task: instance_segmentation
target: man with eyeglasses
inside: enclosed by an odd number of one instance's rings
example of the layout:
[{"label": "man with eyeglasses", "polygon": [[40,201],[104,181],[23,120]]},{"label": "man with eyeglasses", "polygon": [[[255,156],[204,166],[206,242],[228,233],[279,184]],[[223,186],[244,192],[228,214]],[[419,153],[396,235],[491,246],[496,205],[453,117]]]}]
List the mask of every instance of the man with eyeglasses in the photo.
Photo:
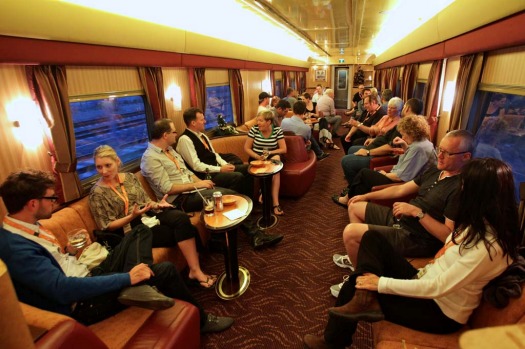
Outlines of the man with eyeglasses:
[{"label": "man with eyeglasses", "polygon": [[[165,309],[174,305],[172,297],[184,300],[198,307],[201,318],[201,333],[223,331],[232,325],[233,319],[207,314],[190,293],[174,265],[169,262],[154,264],[151,249],[152,231],[144,225],[140,225],[124,236],[121,243],[114,248],[101,263],[90,270],[78,259],[83,251],[68,244],[64,249],[54,234],[40,225],[39,220],[51,218],[58,198],[55,194],[55,181],[51,174],[42,171],[26,170],[12,173],[0,186],[0,194],[9,213],[4,219],[0,232],[0,257],[8,267],[18,298],[23,302],[42,309],[70,316],[87,325],[104,319],[123,309],[117,299],[124,304],[140,306],[151,309]],[[146,285],[156,286],[163,294]],[[121,290],[125,290],[127,296],[119,295]],[[92,244],[88,237],[87,245]]]},{"label": "man with eyeglasses", "polygon": [[[410,182],[361,195],[350,198],[348,208],[350,223],[344,228],[343,239],[348,256],[352,264],[356,262],[361,238],[367,230],[374,230],[381,232],[395,248],[407,257],[424,257],[433,256],[443,245],[446,238],[454,228],[454,220],[459,208],[457,204],[461,183],[459,175],[463,166],[471,159],[474,148],[474,139],[471,133],[465,130],[456,130],[448,133],[442,140],[437,150],[438,159],[437,166],[430,169]],[[395,202],[392,208],[368,202],[372,200],[391,199],[406,197],[414,194],[418,195],[409,202]]]},{"label": "man with eyeglasses", "polygon": [[[216,187],[214,182],[210,179],[201,179],[188,169],[183,158],[172,146],[177,140],[175,128],[173,121],[169,119],[162,119],[155,122],[151,132],[151,140],[141,159],[141,173],[150,185],[158,198],[163,198],[165,194],[168,194],[167,200],[176,208],[186,212],[202,211],[203,207],[202,197],[211,196],[214,192],[219,191],[223,194],[236,194],[237,192],[228,188]],[[246,221],[241,227],[252,239],[252,246],[257,249],[274,245],[278,243],[283,239],[283,235],[273,235],[257,229]]]}]

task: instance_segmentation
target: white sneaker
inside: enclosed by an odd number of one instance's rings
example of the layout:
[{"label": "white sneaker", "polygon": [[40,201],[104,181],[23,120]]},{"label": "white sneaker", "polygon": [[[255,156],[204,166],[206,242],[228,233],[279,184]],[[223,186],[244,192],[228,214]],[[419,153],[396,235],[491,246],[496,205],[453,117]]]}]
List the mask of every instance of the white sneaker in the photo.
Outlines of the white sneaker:
[{"label": "white sneaker", "polygon": [[333,256],[333,260],[336,265],[342,268],[347,268],[352,270],[353,271],[354,271],[354,267],[348,256],[349,255],[334,254]]},{"label": "white sneaker", "polygon": [[349,275],[344,275],[343,278],[343,282],[335,285],[333,285],[330,287],[330,291],[332,295],[336,298],[337,298],[342,287],[344,283],[344,282],[348,281],[349,277]]}]

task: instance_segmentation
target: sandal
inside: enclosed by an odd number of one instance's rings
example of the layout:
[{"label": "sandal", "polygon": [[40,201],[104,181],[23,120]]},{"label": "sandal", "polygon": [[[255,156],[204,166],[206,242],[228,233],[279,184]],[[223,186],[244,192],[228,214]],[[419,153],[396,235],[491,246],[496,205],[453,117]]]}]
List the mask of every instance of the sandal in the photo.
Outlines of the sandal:
[{"label": "sandal", "polygon": [[209,289],[214,288],[215,284],[216,279],[217,281],[217,276],[215,275],[206,275],[206,280],[200,280],[200,281],[196,279],[189,279],[190,283],[194,286],[199,286],[205,289]]},{"label": "sandal", "polygon": [[281,205],[277,205],[272,207],[275,215],[277,216],[281,216],[284,215],[284,212],[280,206]]},{"label": "sandal", "polygon": [[342,197],[337,194],[336,194],[331,197],[333,202],[343,207],[347,208],[347,205],[340,202],[339,199]]}]

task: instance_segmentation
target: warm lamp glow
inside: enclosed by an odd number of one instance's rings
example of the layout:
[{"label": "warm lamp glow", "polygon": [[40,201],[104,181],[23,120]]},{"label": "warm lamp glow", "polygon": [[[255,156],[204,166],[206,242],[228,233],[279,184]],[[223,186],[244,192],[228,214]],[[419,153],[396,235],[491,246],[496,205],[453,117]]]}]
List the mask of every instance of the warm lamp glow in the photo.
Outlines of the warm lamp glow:
[{"label": "warm lamp glow", "polygon": [[271,83],[272,82],[268,79],[266,79],[261,82],[261,91],[262,91],[269,92],[267,93],[273,94]]},{"label": "warm lamp glow", "polygon": [[168,87],[168,88],[165,94],[166,99],[170,100],[173,104],[173,107],[175,111],[181,111],[182,109],[182,101],[181,90],[179,86],[173,84]]},{"label": "warm lamp glow", "polygon": [[445,88],[443,96],[443,101],[442,110],[445,112],[450,112],[451,110],[455,94],[456,81],[447,81],[445,85]]},{"label": "warm lamp glow", "polygon": [[15,137],[24,147],[25,149],[32,150],[36,150],[43,142],[43,118],[41,112],[35,102],[26,97],[19,97],[6,104],[6,111],[8,119],[12,122],[12,130]]}]

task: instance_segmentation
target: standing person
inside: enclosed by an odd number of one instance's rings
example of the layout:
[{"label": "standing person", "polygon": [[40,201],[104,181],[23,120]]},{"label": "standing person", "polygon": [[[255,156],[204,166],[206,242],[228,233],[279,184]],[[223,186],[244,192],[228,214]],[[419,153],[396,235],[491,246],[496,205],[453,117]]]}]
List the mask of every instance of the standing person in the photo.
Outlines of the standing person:
[{"label": "standing person", "polygon": [[328,123],[332,125],[332,136],[335,138],[339,137],[337,132],[342,120],[340,115],[336,115],[335,111],[334,96],[334,91],[331,89],[327,89],[324,93],[322,97],[318,100],[316,108],[318,114],[325,118]]},{"label": "standing person", "polygon": [[304,341],[306,348],[343,348],[351,345],[358,321],[376,322],[383,319],[419,331],[440,334],[453,333],[465,325],[474,310],[480,303],[484,286],[497,277],[518,257],[517,249],[520,243],[520,236],[514,189],[514,182],[511,168],[500,160],[487,158],[473,160],[464,167],[461,176],[462,187],[458,205],[462,208],[457,218],[457,227],[443,239],[444,245],[431,262],[419,270],[415,268],[379,233],[373,230],[367,231],[363,236],[359,252],[357,269],[344,284],[334,307],[329,310],[329,320],[322,337],[306,335]]},{"label": "standing person", "polygon": [[[257,124],[250,129],[244,148],[244,149],[251,159],[264,159],[263,152],[265,149],[269,152],[268,158],[280,160],[287,150],[283,132],[280,127],[273,126],[273,115],[270,111],[260,113],[257,117]],[[272,196],[272,203],[273,213],[278,216],[284,215],[284,212],[281,207],[279,201],[280,173],[276,173],[272,178],[272,186],[271,190]]]},{"label": "standing person", "polygon": [[317,84],[316,89],[315,87],[315,92],[312,97],[312,102],[316,104],[318,104],[317,103],[319,99],[323,94],[323,87],[321,84]]},{"label": "standing person", "polygon": [[[40,225],[38,220],[51,218],[58,199],[54,190],[55,182],[53,176],[42,171],[26,170],[10,174],[0,186],[0,194],[9,213],[3,220],[3,225],[0,229],[0,258],[6,263],[18,297],[22,302],[46,310],[70,316],[85,324],[90,324],[104,319],[114,314],[118,307],[108,308],[111,303],[116,303],[120,291],[130,286],[144,283],[155,286],[168,297],[181,299],[198,307],[200,315],[201,333],[222,331],[230,327],[234,319],[207,314],[189,292],[173,264],[169,262],[152,264],[151,239],[151,230],[144,225],[140,225],[127,234],[102,263],[91,270],[90,277],[87,266],[77,260],[82,251],[69,245],[63,250],[54,234]],[[129,289],[129,297],[125,303],[155,309],[166,308],[174,303],[151,288],[148,293],[135,289]]]},{"label": "standing person", "polygon": [[[154,191],[159,200],[168,194],[166,201],[178,209],[188,212],[202,211],[203,207],[203,201],[201,196],[212,196],[214,192],[219,191],[224,194],[237,194],[233,190],[220,187],[215,187],[215,183],[211,180],[206,179],[202,180],[187,168],[183,159],[170,145],[176,142],[176,131],[173,121],[168,119],[162,119],[155,122],[151,132],[151,140],[141,160],[141,172]],[[244,232],[250,235],[253,248],[257,249],[274,245],[282,240],[283,235],[270,235],[261,230],[250,231],[247,227]],[[263,113],[272,113],[268,110]]]},{"label": "standing person", "polygon": [[330,154],[323,152],[320,147],[316,140],[312,136],[311,127],[305,124],[303,119],[306,115],[306,105],[304,101],[299,101],[294,104],[293,110],[294,114],[292,117],[283,120],[281,126],[282,131],[287,131],[292,132],[303,137],[307,145],[310,145],[312,149],[316,155],[318,161],[322,160],[330,155]]},{"label": "standing person", "polygon": [[153,202],[144,191],[136,177],[131,173],[119,173],[121,162],[114,149],[107,145],[102,145],[95,149],[93,157],[97,171],[101,176],[92,188],[89,197],[90,208],[99,229],[114,232],[124,236],[126,231],[141,223],[141,218],[146,211],[153,210],[160,223],[150,228],[153,232],[152,247],[167,247],[177,245],[181,251],[188,264],[189,272],[188,278],[204,288],[211,289],[216,280],[216,276],[206,274],[201,270],[196,245],[197,232],[185,213],[179,210],[169,209],[173,206],[165,201],[165,197],[158,202]]}]

